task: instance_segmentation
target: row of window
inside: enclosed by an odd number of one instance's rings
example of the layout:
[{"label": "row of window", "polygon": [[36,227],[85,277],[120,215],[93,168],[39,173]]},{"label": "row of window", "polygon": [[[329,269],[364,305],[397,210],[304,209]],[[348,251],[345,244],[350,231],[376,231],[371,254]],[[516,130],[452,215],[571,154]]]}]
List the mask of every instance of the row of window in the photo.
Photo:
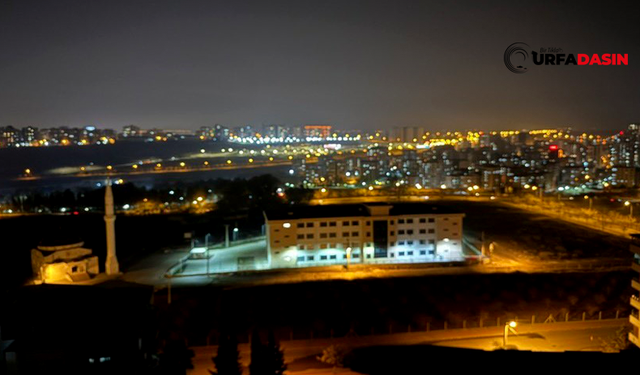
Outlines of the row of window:
[{"label": "row of window", "polygon": [[[399,251],[397,254],[398,257],[402,257],[418,255],[421,256],[431,255],[431,256],[435,255],[435,250],[420,250],[418,251]],[[316,261],[316,255],[308,255],[306,256],[297,256],[297,262]],[[321,261],[332,260],[338,260],[338,254],[334,254],[332,255],[323,255],[317,256],[317,259]],[[352,258],[359,259],[360,255],[359,253],[352,254]],[[391,258],[395,258],[395,253],[390,251],[389,256]],[[340,259],[346,260],[346,254],[342,254]],[[372,254],[367,254],[366,258],[370,259]]]},{"label": "row of window", "polygon": [[[416,241],[410,240],[408,241],[397,241],[397,245],[399,246],[408,245],[414,245],[414,242]],[[427,243],[427,240],[419,240],[419,244],[422,245],[428,244]],[[428,241],[429,246],[430,245],[435,245],[435,240],[431,239]],[[390,246],[394,246],[394,242],[390,242],[389,245]]]},{"label": "row of window", "polygon": [[[338,233],[332,232],[328,233],[320,233],[318,237],[322,239],[327,238],[336,238],[337,234]],[[343,232],[341,237],[359,237],[361,233],[357,232]],[[310,233],[308,234],[297,234],[297,239],[314,239],[314,234]],[[368,232],[366,234],[367,237],[370,237],[372,233]]]},{"label": "row of window", "polygon": [[[433,250],[419,250],[418,254],[421,256],[429,255],[433,255],[435,254],[435,250],[431,249]],[[414,251],[399,251],[398,253],[398,257],[410,256],[414,256]],[[389,255],[391,258],[395,257],[395,253],[391,252],[390,251]]]},{"label": "row of window", "polygon": [[[315,224],[314,222],[309,222],[305,223],[297,223],[297,228],[312,228],[316,225]],[[321,227],[334,227],[338,224],[335,220],[330,222],[320,222],[319,225]],[[342,226],[359,226],[359,221],[355,220],[351,221],[342,221]],[[370,221],[366,221],[366,225],[369,226],[371,225]]]},{"label": "row of window", "polygon": [[[298,262],[310,261],[314,261],[316,260],[316,256],[312,255],[307,255],[309,256],[298,256],[297,259]],[[322,261],[325,260],[337,260],[338,258],[336,254],[332,255],[322,255],[318,256],[318,260]],[[360,255],[361,254],[355,253],[353,255],[352,253],[352,258],[359,259]],[[346,254],[342,254],[340,258],[341,259],[346,259]],[[370,253],[367,257],[367,258],[371,258]]]},{"label": "row of window", "polygon": [[[299,222],[297,224],[297,228],[315,228],[315,222]],[[338,222],[336,221],[332,221],[328,222],[319,222],[319,227],[336,227]],[[343,226],[359,226],[360,222],[356,220],[350,221],[346,220],[341,222]],[[408,219],[398,219],[398,224],[414,224],[414,218],[410,218]],[[419,218],[417,223],[435,223],[435,218]],[[371,225],[371,221],[366,221],[365,223],[366,227]],[[395,221],[391,219],[390,224],[394,226]],[[443,221],[448,221],[450,218],[444,218]],[[457,225],[457,222],[454,222],[454,225]]]},{"label": "row of window", "polygon": [[[310,244],[298,244],[297,247],[298,250],[306,250],[327,249],[332,249],[330,248],[338,249],[342,249],[350,247],[354,249],[359,248],[361,244],[356,242],[352,243],[332,243]],[[364,247],[371,247],[373,243],[364,243]]]},{"label": "row of window", "polygon": [[[398,224],[412,224],[414,223],[414,219],[410,218],[408,219],[398,219]],[[429,219],[423,218],[421,218],[417,220],[420,223],[426,223],[426,222],[430,223],[434,223],[436,219],[432,218],[427,218]],[[447,219],[449,218],[444,218],[445,221],[449,220]],[[394,224],[392,220],[391,222],[392,226]]]}]

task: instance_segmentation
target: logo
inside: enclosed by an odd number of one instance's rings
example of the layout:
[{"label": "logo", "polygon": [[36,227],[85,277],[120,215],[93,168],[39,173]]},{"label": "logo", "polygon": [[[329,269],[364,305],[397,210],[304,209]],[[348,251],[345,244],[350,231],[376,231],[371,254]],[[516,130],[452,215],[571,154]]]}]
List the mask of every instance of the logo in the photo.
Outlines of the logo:
[{"label": "logo", "polygon": [[607,53],[601,54],[566,54],[562,48],[552,47],[544,48],[540,48],[538,53],[531,49],[526,43],[520,42],[516,42],[507,47],[504,54],[504,62],[506,67],[512,72],[518,74],[526,73],[531,62],[535,65],[543,65],[547,66],[552,65],[575,65],[579,66],[592,65],[628,65],[629,58],[628,54]]},{"label": "logo", "polygon": [[[517,42],[512,44],[505,50],[504,57],[504,61],[507,68],[514,73],[521,74],[527,72],[527,68],[524,65],[525,61],[529,59],[529,53],[530,47],[525,43]],[[515,66],[513,60],[517,60]]]}]

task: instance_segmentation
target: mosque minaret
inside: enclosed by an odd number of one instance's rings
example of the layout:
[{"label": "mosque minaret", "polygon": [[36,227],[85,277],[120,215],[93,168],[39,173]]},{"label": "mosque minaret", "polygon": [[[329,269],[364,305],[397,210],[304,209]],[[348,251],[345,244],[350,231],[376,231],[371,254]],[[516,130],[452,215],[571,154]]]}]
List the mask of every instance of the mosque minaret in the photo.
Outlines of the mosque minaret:
[{"label": "mosque minaret", "polygon": [[114,208],[114,199],[110,180],[108,180],[106,184],[105,199],[105,214],[104,219],[106,223],[107,251],[105,270],[107,275],[115,275],[119,273],[119,266],[116,254],[115,224],[116,218]]}]

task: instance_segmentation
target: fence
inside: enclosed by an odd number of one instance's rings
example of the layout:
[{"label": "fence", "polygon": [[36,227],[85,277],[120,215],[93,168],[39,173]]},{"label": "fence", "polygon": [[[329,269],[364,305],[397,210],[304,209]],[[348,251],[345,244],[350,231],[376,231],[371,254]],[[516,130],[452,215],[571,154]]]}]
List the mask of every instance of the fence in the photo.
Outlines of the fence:
[{"label": "fence", "polygon": [[[169,267],[165,273],[166,278],[176,277],[180,277],[180,274],[184,271],[187,266],[187,261],[191,258],[191,254],[187,252],[187,254],[180,259],[180,260],[170,267]],[[258,236],[256,237],[248,238],[240,240],[230,242],[228,246],[236,246],[248,243],[255,242],[263,240],[267,237],[263,236]],[[225,242],[221,242],[215,244],[209,245],[207,249],[207,254],[210,255],[204,259],[210,259],[211,257],[209,250],[220,250],[225,249]],[[184,277],[195,276],[203,276],[199,274],[191,274],[189,275],[184,275]]]},{"label": "fence", "polygon": [[[373,326],[367,326],[357,323],[353,323],[339,327],[328,327],[324,329],[286,328],[277,328],[273,329],[276,339],[282,341],[343,338],[412,333],[422,333],[451,331],[484,328],[500,328],[512,321],[516,322],[519,327],[526,326],[530,327],[572,322],[612,321],[619,320],[621,324],[628,322],[627,311],[613,310],[611,311],[600,311],[592,314],[585,312],[518,316],[502,316],[490,318],[484,318],[464,319],[453,322],[446,320],[428,320],[419,325],[415,324],[402,325],[397,323],[380,324]],[[219,331],[212,330],[205,334],[188,336],[188,346],[218,345]],[[251,330],[247,330],[236,335],[239,343],[249,343]]]}]

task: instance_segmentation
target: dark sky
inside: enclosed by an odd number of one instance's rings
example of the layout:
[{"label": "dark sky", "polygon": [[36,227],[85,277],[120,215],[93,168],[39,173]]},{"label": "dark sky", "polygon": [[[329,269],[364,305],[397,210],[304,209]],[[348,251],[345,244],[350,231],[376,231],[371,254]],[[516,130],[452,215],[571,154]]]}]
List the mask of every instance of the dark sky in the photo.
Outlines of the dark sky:
[{"label": "dark sky", "polygon": [[[423,126],[428,129],[491,129],[569,126],[579,129],[619,129],[640,118],[640,1],[599,1],[593,6],[584,1],[436,1],[234,1],[54,0],[3,1],[0,9],[0,125],[27,126],[92,125],[117,128],[133,123],[143,127],[192,128],[213,124],[238,125],[328,123],[344,128],[372,129],[399,126]],[[504,50],[518,40],[532,47],[561,47],[568,53],[629,53],[629,66],[532,66],[526,74],[512,74],[503,63]]]}]

